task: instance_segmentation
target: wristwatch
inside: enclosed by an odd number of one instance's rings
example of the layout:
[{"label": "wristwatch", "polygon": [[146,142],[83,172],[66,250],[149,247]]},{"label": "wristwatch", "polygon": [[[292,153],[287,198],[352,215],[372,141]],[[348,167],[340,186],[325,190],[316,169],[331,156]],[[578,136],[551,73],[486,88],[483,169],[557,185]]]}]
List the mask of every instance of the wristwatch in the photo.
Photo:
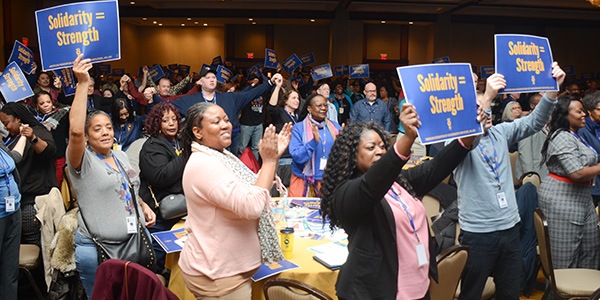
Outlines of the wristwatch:
[{"label": "wristwatch", "polygon": [[31,141],[32,144],[36,144],[39,140],[39,139],[36,135]]}]

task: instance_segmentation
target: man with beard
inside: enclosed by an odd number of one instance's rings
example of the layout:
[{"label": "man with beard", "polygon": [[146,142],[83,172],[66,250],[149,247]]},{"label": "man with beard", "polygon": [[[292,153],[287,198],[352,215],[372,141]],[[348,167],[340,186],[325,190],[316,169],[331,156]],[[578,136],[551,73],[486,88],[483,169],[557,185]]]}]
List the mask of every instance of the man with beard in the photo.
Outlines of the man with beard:
[{"label": "man with beard", "polygon": [[377,98],[377,86],[372,82],[365,85],[364,93],[366,98],[355,103],[352,108],[350,114],[350,123],[357,122],[374,122],[380,125],[385,129],[388,130],[391,122],[390,115],[387,105],[382,100]]}]

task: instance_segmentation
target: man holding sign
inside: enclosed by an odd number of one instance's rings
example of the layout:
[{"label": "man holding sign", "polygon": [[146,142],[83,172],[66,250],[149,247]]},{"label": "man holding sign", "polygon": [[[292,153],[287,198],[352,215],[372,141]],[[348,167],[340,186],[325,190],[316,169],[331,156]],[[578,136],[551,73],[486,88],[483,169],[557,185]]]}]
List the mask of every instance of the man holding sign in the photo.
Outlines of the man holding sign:
[{"label": "man holding sign", "polygon": [[[541,130],[548,120],[556,102],[557,91],[547,91],[542,100],[531,114],[511,122],[499,124],[490,128],[487,135],[482,137],[477,148],[470,152],[460,165],[454,171],[455,179],[458,185],[459,222],[462,230],[461,244],[469,247],[469,256],[462,280],[460,299],[480,299],[488,276],[493,276],[496,287],[496,299],[519,299],[522,263],[522,252],[520,244],[520,218],[515,195],[508,146],[513,144]],[[491,114],[489,105],[499,90],[504,89],[507,85],[507,81],[502,74],[494,74],[488,78],[486,91],[481,102],[486,105],[485,110]],[[551,74],[558,86],[563,82],[565,75],[556,62],[545,67],[552,69]]]}]

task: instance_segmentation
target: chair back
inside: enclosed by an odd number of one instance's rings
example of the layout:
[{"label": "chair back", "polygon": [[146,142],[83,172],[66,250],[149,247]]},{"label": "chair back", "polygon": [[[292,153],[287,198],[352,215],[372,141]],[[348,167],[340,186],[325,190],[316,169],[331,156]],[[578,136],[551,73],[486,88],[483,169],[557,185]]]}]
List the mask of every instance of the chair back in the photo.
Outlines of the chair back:
[{"label": "chair back", "polygon": [[72,187],[72,185],[68,168],[69,167],[65,164],[64,168],[63,177],[61,184],[61,192],[62,198],[65,208],[68,212],[71,208],[75,206],[76,199],[76,195],[74,190]]},{"label": "chair back", "polygon": [[589,298],[589,300],[600,300],[600,288],[596,290]]},{"label": "chair back", "polygon": [[468,252],[465,246],[455,245],[448,248],[437,257],[438,273],[438,281],[437,283],[430,277],[430,288],[429,286],[430,298],[433,300],[453,300],[457,288],[468,258]]},{"label": "chair back", "polygon": [[517,151],[509,153],[510,162],[511,166],[513,182],[514,185],[517,186],[520,184],[520,180],[517,179],[515,175],[516,175],[516,164],[519,156],[519,152]]},{"label": "chair back", "polygon": [[281,278],[272,278],[264,283],[263,290],[266,300],[333,300],[331,297],[314,287],[296,280]]},{"label": "chair back", "polygon": [[538,245],[540,260],[542,265],[542,269],[546,278],[550,280],[553,289],[556,290],[556,284],[552,262],[550,247],[550,242],[548,230],[548,224],[546,219],[540,208],[536,208],[534,215],[534,224],[537,237],[538,241]]},{"label": "chair back", "polygon": [[424,206],[426,211],[427,221],[429,226],[430,232],[432,236],[435,236],[435,233],[433,232],[432,225],[435,217],[439,216],[440,212],[440,202],[434,197],[430,195],[426,195],[422,197],[422,202]]}]

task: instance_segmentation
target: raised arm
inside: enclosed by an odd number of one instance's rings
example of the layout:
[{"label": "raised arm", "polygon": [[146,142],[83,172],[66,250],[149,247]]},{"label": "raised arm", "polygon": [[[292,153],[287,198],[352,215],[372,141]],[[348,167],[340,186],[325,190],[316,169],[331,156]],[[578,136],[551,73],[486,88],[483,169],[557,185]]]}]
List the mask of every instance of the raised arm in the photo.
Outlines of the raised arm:
[{"label": "raised arm", "polygon": [[69,115],[70,128],[69,129],[69,144],[67,148],[67,151],[69,159],[68,163],[76,170],[80,170],[85,148],[85,123],[87,108],[87,91],[90,84],[92,84],[88,71],[93,67],[90,59],[83,59],[83,54],[80,54],[74,62],[73,71],[78,81],[74,98]]},{"label": "raised arm", "polygon": [[274,80],[275,86],[270,98],[269,103],[269,104],[273,106],[277,106],[279,95],[283,82],[282,78],[274,78]]},{"label": "raised arm", "polygon": [[146,87],[148,80],[148,76],[147,78],[148,72],[148,68],[147,66],[143,66],[142,71],[143,69],[142,80],[142,81],[139,87],[138,88],[138,92],[142,93]]}]

